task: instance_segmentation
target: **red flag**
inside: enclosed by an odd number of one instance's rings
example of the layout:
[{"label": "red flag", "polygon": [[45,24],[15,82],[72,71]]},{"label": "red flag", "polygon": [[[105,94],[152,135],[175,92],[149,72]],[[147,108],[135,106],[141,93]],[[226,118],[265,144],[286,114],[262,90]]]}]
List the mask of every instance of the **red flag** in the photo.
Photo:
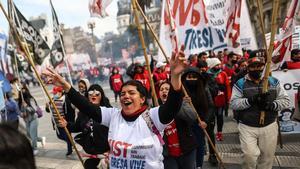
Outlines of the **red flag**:
[{"label": "red flag", "polygon": [[231,2],[231,6],[229,9],[230,14],[226,25],[226,36],[228,39],[228,46],[230,46],[233,48],[239,48],[240,46],[240,25],[241,7],[241,0],[235,0]]},{"label": "red flag", "polygon": [[296,14],[299,10],[299,0],[292,0],[292,1],[287,12],[287,15],[284,22],[281,30],[280,33],[277,38],[279,40],[275,43],[274,48],[274,50],[272,54],[272,67],[271,65],[272,70],[276,70],[280,68],[280,67],[284,61],[290,60],[290,54],[292,46],[292,36],[295,25]]},{"label": "red flag", "polygon": [[89,5],[89,9],[91,17],[97,17],[102,18],[108,16],[107,12],[105,10],[107,7],[112,1],[113,0],[90,0]]},{"label": "red flag", "polygon": [[177,53],[179,49],[178,48],[178,42],[177,33],[176,24],[175,22],[173,13],[171,9],[170,0],[165,0],[165,4],[164,10],[165,8],[164,15],[165,15],[164,20],[165,24],[168,28],[166,33],[168,34],[171,40],[172,48],[173,51]]}]

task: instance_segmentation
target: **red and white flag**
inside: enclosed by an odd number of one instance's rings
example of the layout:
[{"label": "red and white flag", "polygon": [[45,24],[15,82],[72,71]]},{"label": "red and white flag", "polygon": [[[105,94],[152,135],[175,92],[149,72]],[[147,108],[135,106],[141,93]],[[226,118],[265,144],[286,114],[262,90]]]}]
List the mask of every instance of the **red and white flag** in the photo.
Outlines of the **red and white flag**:
[{"label": "red and white flag", "polygon": [[[241,50],[240,49],[240,23],[241,9],[241,5],[242,1],[240,0],[233,0],[232,2],[231,0],[231,5],[228,12],[229,12],[229,17],[227,21],[226,28],[226,36],[228,39],[228,46],[231,46],[233,51]],[[235,50],[233,49],[237,49],[238,50]]]},{"label": "red and white flag", "polygon": [[287,12],[287,16],[286,17],[279,35],[277,37],[277,42],[275,42],[274,49],[272,55],[272,65],[270,69],[275,70],[279,69],[283,62],[286,61],[290,60],[290,56],[292,45],[292,35],[294,30],[296,17],[299,10],[299,0],[292,0],[292,1]]},{"label": "red and white flag", "polygon": [[107,12],[105,10],[107,7],[112,1],[113,0],[90,0],[89,4],[89,8],[90,16],[93,17],[97,17],[102,18],[108,16]]},{"label": "red and white flag", "polygon": [[165,24],[168,29],[166,29],[166,34],[170,37],[172,46],[172,51],[176,52],[177,53],[179,49],[178,46],[178,35],[176,27],[176,23],[175,22],[173,13],[171,9],[170,0],[164,0],[165,4],[164,9],[165,9],[164,14],[164,20]]}]

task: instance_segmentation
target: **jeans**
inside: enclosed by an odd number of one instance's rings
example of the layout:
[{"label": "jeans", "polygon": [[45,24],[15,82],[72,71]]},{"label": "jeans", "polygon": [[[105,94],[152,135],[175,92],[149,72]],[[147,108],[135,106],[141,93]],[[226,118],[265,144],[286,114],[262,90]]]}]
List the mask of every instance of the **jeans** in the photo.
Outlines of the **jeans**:
[{"label": "jeans", "polygon": [[278,127],[277,122],[273,122],[275,123],[270,124],[267,126],[259,128],[260,127],[252,127],[239,123],[238,128],[239,132],[239,136],[241,144],[241,149],[243,153],[243,158],[242,169],[272,169],[273,162],[276,149],[278,132]]},{"label": "jeans", "polygon": [[164,162],[163,160],[164,165],[164,169],[195,169],[196,155],[196,149],[195,149],[190,152],[182,155],[178,157],[174,157],[170,156],[164,157]]},{"label": "jeans", "polygon": [[27,121],[26,124],[27,135],[30,137],[33,149],[35,150],[37,149],[38,133],[38,119],[36,118],[30,121]]},{"label": "jeans", "polygon": [[196,123],[193,127],[193,131],[196,137],[196,140],[199,145],[196,150],[197,150],[196,155],[196,167],[202,167],[204,159],[205,151],[205,136],[203,131],[201,127],[197,124]]},{"label": "jeans", "polygon": [[67,144],[67,150],[68,152],[72,152],[72,145],[64,129],[65,128],[57,127],[58,131],[58,133],[56,130],[57,137],[62,140],[64,140]]}]

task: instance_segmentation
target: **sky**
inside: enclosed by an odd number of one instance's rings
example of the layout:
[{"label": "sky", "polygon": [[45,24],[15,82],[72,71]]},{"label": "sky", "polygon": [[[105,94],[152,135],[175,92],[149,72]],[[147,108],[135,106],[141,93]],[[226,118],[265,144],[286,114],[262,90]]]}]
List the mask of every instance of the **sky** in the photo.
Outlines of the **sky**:
[{"label": "sky", "polygon": [[[117,0],[113,0],[106,10],[109,15],[108,17],[100,19],[101,18],[91,18],[89,12],[88,8],[89,0],[52,0],[55,9],[60,23],[64,23],[66,28],[71,28],[77,26],[83,27],[86,31],[90,32],[87,26],[87,23],[92,20],[95,20],[96,26],[94,30],[94,34],[99,37],[104,35],[106,31],[107,32],[113,31],[117,34],[117,23],[116,19],[117,11]],[[51,15],[50,0],[14,0],[14,2],[23,15],[28,19],[32,16],[38,16],[43,13],[46,13],[48,20],[48,24],[52,24]],[[0,19],[0,29],[7,33],[8,28],[8,24],[1,10]],[[6,9],[7,0],[0,0]]]}]

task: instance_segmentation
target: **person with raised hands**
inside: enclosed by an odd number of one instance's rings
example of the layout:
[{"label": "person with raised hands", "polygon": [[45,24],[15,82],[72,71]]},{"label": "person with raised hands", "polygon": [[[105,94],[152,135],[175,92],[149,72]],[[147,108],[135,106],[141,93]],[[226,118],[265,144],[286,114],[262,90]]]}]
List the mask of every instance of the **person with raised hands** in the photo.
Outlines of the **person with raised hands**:
[{"label": "person with raised hands", "polygon": [[87,115],[105,126],[109,127],[108,138],[110,149],[109,160],[111,169],[122,168],[134,168],[157,169],[164,169],[162,152],[164,142],[162,136],[163,131],[169,123],[173,120],[180,108],[182,102],[183,94],[181,90],[181,75],[187,64],[183,50],[184,46],[182,46],[180,52],[172,54],[172,57],[170,62],[171,70],[171,86],[166,103],[158,107],[150,108],[149,107],[146,100],[147,92],[146,88],[140,82],[132,80],[125,82],[121,88],[121,95],[120,97],[121,109],[115,108],[109,108],[96,106],[90,103],[87,98],[81,95],[65,80],[57,73],[50,69],[45,74],[53,84],[63,87],[71,101],[81,112]]}]

